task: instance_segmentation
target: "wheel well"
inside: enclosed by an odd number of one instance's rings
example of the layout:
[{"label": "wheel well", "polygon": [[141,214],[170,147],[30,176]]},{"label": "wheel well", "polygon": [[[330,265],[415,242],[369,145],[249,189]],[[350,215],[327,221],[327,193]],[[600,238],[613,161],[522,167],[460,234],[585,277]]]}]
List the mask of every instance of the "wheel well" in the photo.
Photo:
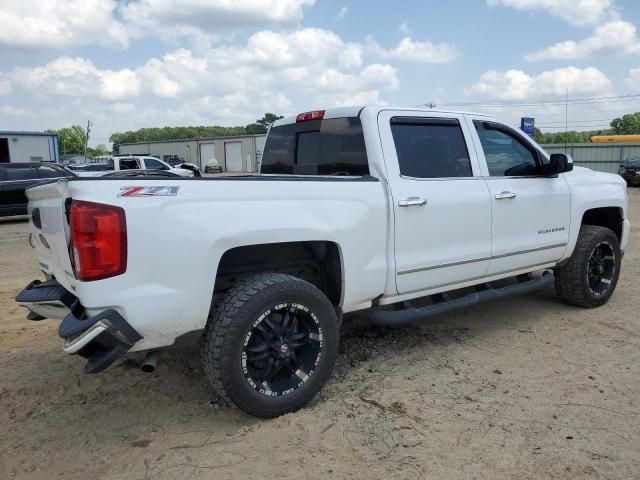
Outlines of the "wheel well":
[{"label": "wheel well", "polygon": [[292,242],[251,245],[233,248],[225,252],[220,261],[215,282],[214,293],[220,293],[231,287],[237,282],[255,273],[274,272],[285,273],[302,279],[311,283],[323,291],[334,305],[340,305],[342,294],[342,270],[339,249],[336,243],[325,241],[306,241],[302,242]]},{"label": "wheel well", "polygon": [[623,219],[621,209],[617,207],[602,207],[588,210],[584,213],[581,225],[590,225],[606,227],[613,231],[617,236],[620,241],[622,233],[622,221]]}]

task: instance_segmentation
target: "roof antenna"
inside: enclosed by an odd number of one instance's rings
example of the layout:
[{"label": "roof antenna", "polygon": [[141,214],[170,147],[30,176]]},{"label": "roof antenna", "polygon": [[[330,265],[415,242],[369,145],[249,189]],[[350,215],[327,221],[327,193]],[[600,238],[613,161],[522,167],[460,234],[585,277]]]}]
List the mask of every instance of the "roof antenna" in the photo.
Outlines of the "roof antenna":
[{"label": "roof antenna", "polygon": [[413,108],[426,107],[431,109],[435,109],[436,108],[436,104],[433,102],[429,103],[426,103],[417,105]]}]

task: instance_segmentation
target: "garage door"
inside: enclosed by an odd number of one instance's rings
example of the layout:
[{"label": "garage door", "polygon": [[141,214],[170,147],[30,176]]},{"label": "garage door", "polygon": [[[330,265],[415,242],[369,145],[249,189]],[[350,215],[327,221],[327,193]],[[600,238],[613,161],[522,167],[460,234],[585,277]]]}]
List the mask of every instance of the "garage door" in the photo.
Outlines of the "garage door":
[{"label": "garage door", "polygon": [[232,172],[239,172],[243,171],[243,162],[241,146],[243,144],[240,142],[225,142],[225,152],[226,170]]},{"label": "garage door", "polygon": [[215,144],[211,143],[212,144],[200,144],[200,163],[203,168],[208,165],[210,165],[210,160],[215,159]]}]

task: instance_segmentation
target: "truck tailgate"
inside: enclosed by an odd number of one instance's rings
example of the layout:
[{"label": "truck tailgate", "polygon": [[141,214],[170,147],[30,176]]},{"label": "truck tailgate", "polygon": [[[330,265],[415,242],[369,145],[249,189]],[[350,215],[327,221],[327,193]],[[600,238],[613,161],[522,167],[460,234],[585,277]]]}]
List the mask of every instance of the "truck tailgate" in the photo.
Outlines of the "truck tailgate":
[{"label": "truck tailgate", "polygon": [[62,180],[57,182],[29,188],[26,193],[29,201],[28,212],[32,233],[32,240],[41,269],[47,274],[53,275],[67,290],[73,291],[72,284],[74,278],[68,246],[69,232],[65,203],[70,196],[67,181]]}]

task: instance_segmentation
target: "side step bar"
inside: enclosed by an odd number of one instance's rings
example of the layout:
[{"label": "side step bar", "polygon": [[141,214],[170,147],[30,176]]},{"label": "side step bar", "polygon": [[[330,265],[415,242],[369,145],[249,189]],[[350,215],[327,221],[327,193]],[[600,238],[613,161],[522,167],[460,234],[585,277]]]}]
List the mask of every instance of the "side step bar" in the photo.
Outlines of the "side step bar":
[{"label": "side step bar", "polygon": [[409,307],[399,310],[374,310],[370,316],[370,322],[378,326],[397,327],[407,326],[426,318],[495,299],[517,295],[539,289],[554,283],[554,275],[550,272],[545,272],[539,277],[534,277],[530,275],[517,277],[519,282],[514,284],[499,288],[493,288],[487,283],[486,288],[454,300],[448,300],[446,294],[439,294],[444,301],[421,307]]}]

